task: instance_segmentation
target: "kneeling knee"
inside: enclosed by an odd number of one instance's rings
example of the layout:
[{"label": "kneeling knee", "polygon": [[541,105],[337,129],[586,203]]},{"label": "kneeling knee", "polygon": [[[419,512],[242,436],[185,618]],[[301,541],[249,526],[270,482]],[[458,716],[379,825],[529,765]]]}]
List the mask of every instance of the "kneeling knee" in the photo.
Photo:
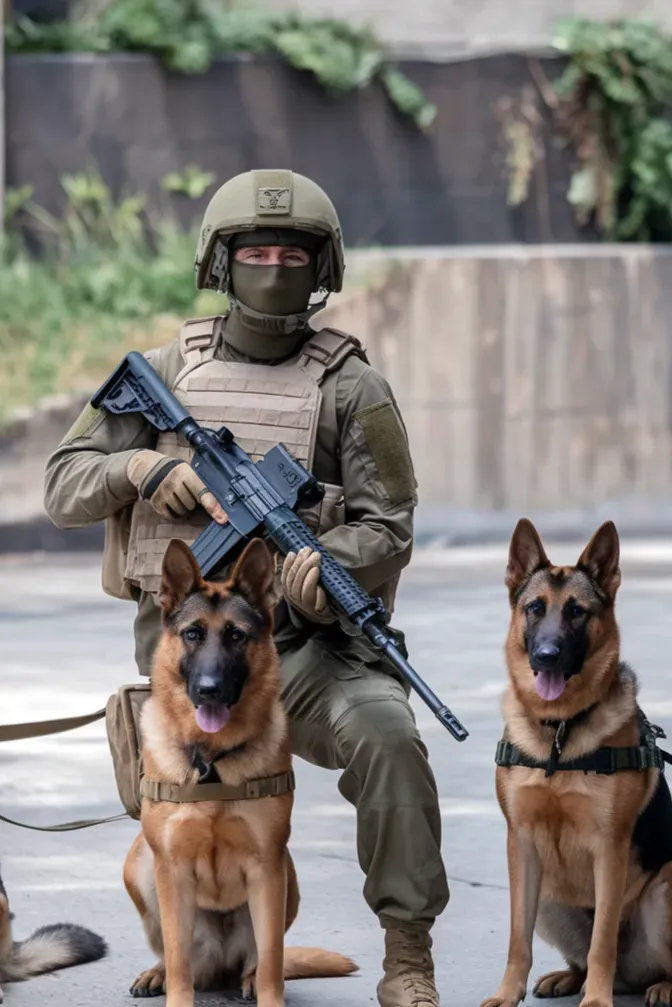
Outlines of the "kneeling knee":
[{"label": "kneeling knee", "polygon": [[409,705],[396,700],[384,702],[370,702],[353,707],[342,719],[338,729],[339,743],[344,755],[349,759],[358,757],[373,761],[382,759],[388,762],[407,761],[417,757],[425,758],[426,754]]}]

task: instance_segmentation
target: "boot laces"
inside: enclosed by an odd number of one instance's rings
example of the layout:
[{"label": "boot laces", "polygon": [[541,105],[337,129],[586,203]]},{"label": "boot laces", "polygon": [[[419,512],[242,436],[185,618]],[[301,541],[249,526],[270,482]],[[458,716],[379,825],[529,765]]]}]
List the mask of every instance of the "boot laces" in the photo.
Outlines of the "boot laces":
[{"label": "boot laces", "polygon": [[400,976],[405,990],[412,993],[412,1003],[421,1007],[438,1004],[437,992],[434,980],[434,966],[425,935],[404,934],[392,942],[389,951],[389,964]]}]

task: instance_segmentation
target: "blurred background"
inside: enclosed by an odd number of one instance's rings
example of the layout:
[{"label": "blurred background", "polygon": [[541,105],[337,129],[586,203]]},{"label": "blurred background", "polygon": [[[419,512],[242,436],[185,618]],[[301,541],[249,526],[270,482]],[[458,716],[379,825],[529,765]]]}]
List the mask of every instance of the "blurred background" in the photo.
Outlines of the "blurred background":
[{"label": "blurred background", "polygon": [[[346,290],[332,301],[322,320],[356,333],[393,386],[409,428],[420,489],[418,538],[446,543],[506,538],[520,512],[538,517],[557,535],[580,535],[608,513],[633,535],[672,529],[672,418],[669,322],[672,221],[672,5],[660,0],[314,0],[5,0],[0,125],[3,234],[0,285],[0,548],[62,548],[62,537],[44,518],[41,505],[43,460],[93,391],[126,351],[171,340],[185,317],[224,310],[223,297],[196,296],[192,265],[196,227],[216,186],[239,171],[261,166],[288,167],[314,178],[330,193],[341,217],[348,253]],[[102,528],[67,534],[67,549],[100,547]]]}]

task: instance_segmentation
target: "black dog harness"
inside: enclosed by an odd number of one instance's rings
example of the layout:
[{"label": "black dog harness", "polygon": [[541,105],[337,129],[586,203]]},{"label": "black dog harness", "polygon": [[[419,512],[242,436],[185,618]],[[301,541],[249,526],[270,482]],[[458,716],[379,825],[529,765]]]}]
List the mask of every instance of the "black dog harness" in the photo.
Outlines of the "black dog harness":
[{"label": "black dog harness", "polygon": [[640,742],[638,746],[602,747],[587,755],[561,762],[560,758],[573,728],[577,725],[586,721],[596,706],[592,706],[566,721],[544,720],[541,725],[556,728],[548,760],[543,761],[537,760],[521,751],[516,745],[504,739],[498,743],[495,756],[495,764],[504,767],[522,766],[527,768],[544,769],[547,778],[559,771],[593,772],[602,775],[609,775],[621,771],[641,771],[652,768],[664,769],[665,762],[672,765],[672,755],[658,748],[657,739],[666,737],[665,732],[659,727],[650,723],[638,706],[637,710],[640,729]]}]

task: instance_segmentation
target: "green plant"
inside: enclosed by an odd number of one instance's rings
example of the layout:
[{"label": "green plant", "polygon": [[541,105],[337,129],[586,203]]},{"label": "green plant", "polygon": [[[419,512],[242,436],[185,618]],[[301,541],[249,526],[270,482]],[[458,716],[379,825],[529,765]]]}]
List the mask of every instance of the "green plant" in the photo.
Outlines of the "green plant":
[{"label": "green plant", "polygon": [[4,197],[4,220],[3,222],[5,227],[11,226],[18,215],[26,206],[32,198],[34,191],[32,185],[26,184],[19,187],[9,187],[5,190]]},{"label": "green plant", "polygon": [[78,252],[90,253],[92,249],[114,252],[116,248],[133,245],[139,248],[144,235],[142,214],[145,204],[145,197],[139,194],[124,196],[116,201],[97,170],[93,169],[86,173],[65,174],[59,179],[67,197],[64,214],[60,217],[55,217],[29,199],[24,207],[42,232],[46,241],[56,248],[60,256],[70,256]]},{"label": "green plant", "polygon": [[204,172],[196,165],[189,165],[181,172],[172,172],[165,176],[161,181],[162,188],[167,191],[182,194],[191,199],[199,199],[216,179],[215,173]]},{"label": "green plant", "polygon": [[568,196],[582,224],[594,219],[601,233],[609,240],[672,241],[672,41],[650,22],[634,18],[602,23],[575,17],[558,23],[553,45],[568,58],[563,75],[554,83],[551,99],[560,127],[574,148],[579,164],[573,175]]},{"label": "green plant", "polygon": [[[193,257],[198,234],[182,230],[172,218],[163,215],[155,222],[147,214],[142,197],[133,193],[114,198],[96,170],[62,177],[66,210],[57,218],[35,203],[29,190],[9,193],[15,212],[8,216],[0,253],[0,348],[4,363],[0,375],[0,421],[16,406],[30,403],[55,392],[89,391],[97,386],[128,349],[144,349],[175,338],[185,317],[226,310],[226,298],[220,294],[216,304],[203,305],[194,284]],[[42,246],[39,258],[31,254],[24,238],[26,227],[36,232]]]},{"label": "green plant", "polygon": [[187,73],[206,71],[219,54],[234,52],[276,53],[297,69],[311,73],[328,92],[338,95],[379,81],[395,106],[421,129],[427,129],[436,115],[436,108],[427,101],[421,90],[389,62],[384,47],[370,29],[356,29],[338,19],[315,19],[291,12],[275,12],[247,0],[225,3],[220,0],[108,0],[102,12],[85,14],[68,22],[40,26],[23,16],[14,18],[7,27],[6,44],[10,52],[81,51],[103,52],[120,51],[154,52],[169,69]]},{"label": "green plant", "polygon": [[520,206],[527,200],[534,172],[544,155],[544,149],[539,136],[541,123],[536,94],[532,85],[525,85],[517,97],[507,96],[498,101],[495,111],[497,118],[501,121],[505,148],[505,160],[508,178],[507,202],[509,206]]}]

